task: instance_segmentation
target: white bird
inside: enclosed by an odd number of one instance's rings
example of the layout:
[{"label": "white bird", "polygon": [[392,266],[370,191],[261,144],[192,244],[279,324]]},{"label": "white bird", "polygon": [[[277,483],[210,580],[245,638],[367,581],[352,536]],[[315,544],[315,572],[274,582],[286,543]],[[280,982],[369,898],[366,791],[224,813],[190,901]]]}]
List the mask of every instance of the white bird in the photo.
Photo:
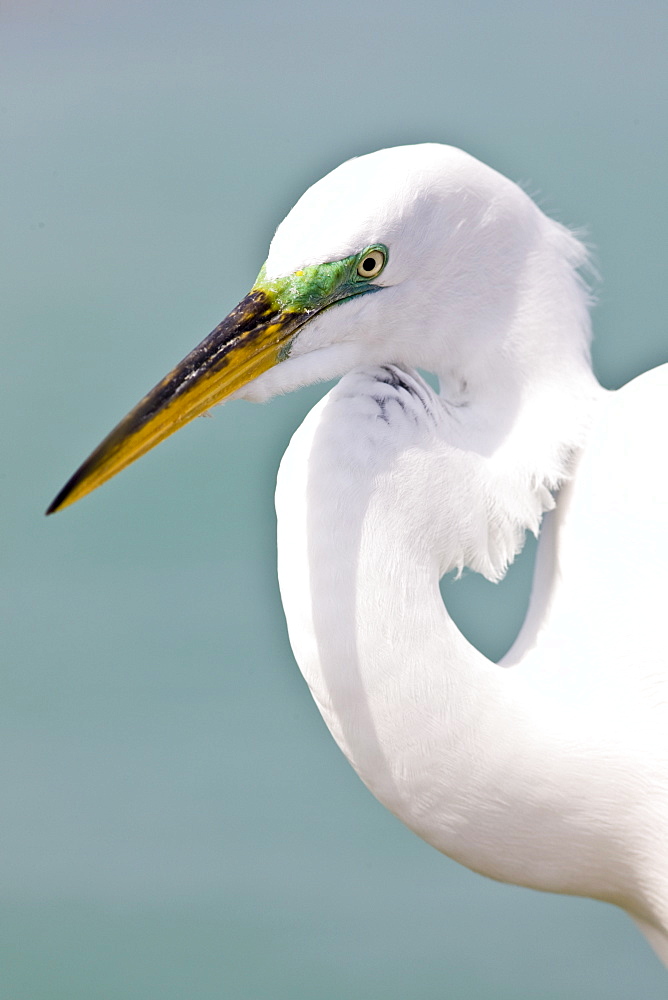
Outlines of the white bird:
[{"label": "white bird", "polygon": [[[668,661],[666,649],[666,565],[668,557],[666,431],[668,365],[654,370],[615,393],[602,390],[591,371],[588,292],[579,274],[587,254],[573,234],[544,215],[521,188],[458,149],[429,143],[380,151],[346,162],[308,190],[280,225],[254,288],[232,313],[123,420],[61,491],[50,512],[79,498],[194,416],[232,394],[258,400],[318,380],[344,376],[297,430],[280,467],[277,494],[280,584],[293,650],[322,716],[346,757],[375,796],[417,834],[451,858],[496,879],[555,892],[587,896],[617,904],[632,916],[668,965]],[[543,518],[530,610],[519,637],[500,665],[489,661],[463,637],[443,606],[438,583],[443,573],[468,567],[496,581]],[[437,375],[441,393],[428,387],[417,367]]]}]

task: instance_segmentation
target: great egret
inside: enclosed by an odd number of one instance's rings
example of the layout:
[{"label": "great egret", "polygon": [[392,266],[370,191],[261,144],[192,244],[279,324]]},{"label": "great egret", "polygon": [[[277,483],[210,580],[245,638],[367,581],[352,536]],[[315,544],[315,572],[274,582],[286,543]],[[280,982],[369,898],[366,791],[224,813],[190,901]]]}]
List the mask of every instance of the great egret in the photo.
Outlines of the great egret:
[{"label": "great egret", "polygon": [[[220,325],[119,423],[52,503],[49,513],[83,496],[182,425],[232,394],[257,401],[316,380],[344,376],[298,429],[281,465],[277,493],[280,583],[294,654],[333,736],[368,788],[401,820],[440,851],[491,877],[540,889],[589,896],[621,905],[636,921],[668,964],[668,675],[665,633],[667,556],[666,365],[613,393],[602,390],[591,372],[587,291],[577,272],[587,255],[575,236],[545,216],[518,186],[456,148],[427,144],[379,151],[345,163],[308,190],[279,227],[254,288]],[[497,580],[545,513],[530,610],[519,637],[501,665],[491,663],[460,634],[443,605],[437,584],[444,572],[466,566]],[[439,376],[439,395],[415,371],[418,366]]]}]

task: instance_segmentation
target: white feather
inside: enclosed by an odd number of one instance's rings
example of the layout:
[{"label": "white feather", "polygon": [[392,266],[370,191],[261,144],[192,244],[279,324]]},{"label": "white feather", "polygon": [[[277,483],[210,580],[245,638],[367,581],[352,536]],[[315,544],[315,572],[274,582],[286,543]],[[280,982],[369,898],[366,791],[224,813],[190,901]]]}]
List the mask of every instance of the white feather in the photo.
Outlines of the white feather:
[{"label": "white feather", "polygon": [[[440,850],[486,875],[528,886],[608,900],[627,909],[668,963],[668,675],[665,638],[666,500],[668,493],[665,441],[668,368],[657,369],[615,394],[601,390],[590,369],[588,294],[578,272],[587,255],[573,235],[544,216],[520,188],[457,149],[430,145],[381,151],[344,164],[305,193],[275,234],[266,268],[270,278],[384,243],[390,252],[379,292],[327,310],[299,333],[290,359],[256,380],[244,394],[258,399],[321,378],[346,375],[306,419],[284,457],[278,481],[279,576],[293,650],[316,702],[340,747],[371,791],[411,828]],[[502,666],[491,663],[463,638],[444,608],[437,585],[442,572],[468,566],[496,580],[548,510],[542,534],[532,603],[525,626]],[[440,397],[421,380],[417,366],[439,375]]]}]

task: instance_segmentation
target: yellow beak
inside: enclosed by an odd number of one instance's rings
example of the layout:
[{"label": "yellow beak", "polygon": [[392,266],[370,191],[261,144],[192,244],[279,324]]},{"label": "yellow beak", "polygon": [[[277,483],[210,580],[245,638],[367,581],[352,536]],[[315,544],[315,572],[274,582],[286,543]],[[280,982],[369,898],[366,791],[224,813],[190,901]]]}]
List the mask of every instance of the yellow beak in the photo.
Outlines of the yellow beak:
[{"label": "yellow beak", "polygon": [[202,414],[281,360],[294,333],[319,310],[306,308],[295,311],[281,311],[273,298],[261,289],[256,288],[249,293],[208,337],[189,354],[121,421],[92,453],[65,485],[45,513],[50,514],[75,502],[99,486],[197,416]]}]

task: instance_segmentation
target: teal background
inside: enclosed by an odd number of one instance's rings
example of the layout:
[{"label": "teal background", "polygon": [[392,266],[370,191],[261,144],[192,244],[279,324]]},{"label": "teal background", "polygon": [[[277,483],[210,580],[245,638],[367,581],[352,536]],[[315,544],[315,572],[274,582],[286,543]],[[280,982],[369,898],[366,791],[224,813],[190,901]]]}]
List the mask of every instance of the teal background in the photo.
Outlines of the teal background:
[{"label": "teal background", "polygon": [[[667,996],[668,977],[625,915],[598,903],[542,895],[485,881],[438,855],[385,812],[358,782],[326,732],[290,655],[275,578],[273,487],[278,461],[295,426],[323,390],[319,386],[260,407],[235,402],[192,425],[78,506],[46,521],[41,512],[70,473],[127,409],[219,321],[252,284],[276,224],[307,185],[350,155],[397,143],[436,140],[460,145],[523,184],[549,214],[587,231],[602,278],[597,284],[595,364],[604,385],[615,386],[668,357],[665,316],[668,135],[666,112],[667,9],[661,2],[498,3],[263,3],[6,0],[0,4],[3,244],[1,442],[3,662],[0,686],[0,999],[5,1000],[247,1000],[522,1000],[624,1000]],[[490,656],[506,649],[523,614],[531,568],[532,546],[497,589],[472,577],[443,587],[462,626]]]}]

